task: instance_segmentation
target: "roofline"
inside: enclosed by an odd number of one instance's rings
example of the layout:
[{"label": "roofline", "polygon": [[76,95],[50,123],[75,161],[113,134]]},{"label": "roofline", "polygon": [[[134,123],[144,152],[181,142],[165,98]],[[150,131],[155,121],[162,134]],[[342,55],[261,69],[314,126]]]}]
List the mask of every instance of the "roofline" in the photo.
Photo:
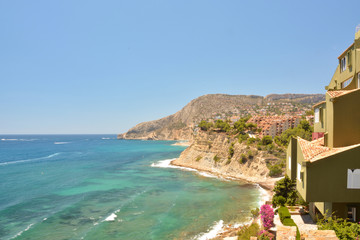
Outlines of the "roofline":
[{"label": "roofline", "polygon": [[340,150],[331,154],[326,156],[320,157],[315,156],[313,159],[307,161],[311,163],[314,162],[321,160],[325,160],[325,159],[330,157],[344,152],[350,150],[355,149],[360,147],[360,144],[353,144],[355,145],[346,146],[348,147],[343,147],[339,148]]},{"label": "roofline", "polygon": [[326,101],[322,101],[312,106],[312,108],[314,108],[325,103],[326,103]]},{"label": "roofline", "polygon": [[338,59],[340,60],[340,59],[350,48],[354,46],[354,43],[352,43],[344,52],[339,55]]}]

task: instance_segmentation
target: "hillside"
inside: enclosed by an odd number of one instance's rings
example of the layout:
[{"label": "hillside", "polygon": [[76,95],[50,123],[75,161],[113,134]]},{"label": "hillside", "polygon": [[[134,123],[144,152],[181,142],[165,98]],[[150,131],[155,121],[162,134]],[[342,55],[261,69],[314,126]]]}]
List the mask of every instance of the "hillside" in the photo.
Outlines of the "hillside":
[{"label": "hillside", "polygon": [[271,113],[283,114],[284,109],[283,104],[289,104],[286,106],[294,111],[302,111],[309,110],[312,105],[325,99],[324,94],[272,94],[265,97],[261,96],[247,95],[208,94],[197,98],[193,100],[182,109],[174,114],[157,120],[141,123],[130,129],[128,132],[118,135],[119,139],[178,140],[192,140],[193,136],[193,129],[201,120],[213,118],[227,118],[233,116],[242,116],[258,114]]}]

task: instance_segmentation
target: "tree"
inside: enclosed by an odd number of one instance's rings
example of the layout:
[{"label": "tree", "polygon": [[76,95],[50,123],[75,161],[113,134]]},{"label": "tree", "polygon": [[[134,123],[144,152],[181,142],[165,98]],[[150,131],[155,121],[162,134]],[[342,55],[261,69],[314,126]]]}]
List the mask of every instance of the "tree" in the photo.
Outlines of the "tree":
[{"label": "tree", "polygon": [[271,144],[272,144],[273,141],[271,136],[264,136],[261,141],[262,145],[266,145],[264,146]]},{"label": "tree", "polygon": [[213,124],[204,120],[203,120],[198,124],[198,128],[199,126],[201,130],[206,131],[211,128]]},{"label": "tree", "polygon": [[295,181],[292,181],[286,174],[285,177],[278,181],[277,181],[275,186],[273,190],[274,192],[273,200],[272,201],[273,207],[275,207],[279,205],[281,205],[282,199],[282,198],[286,199],[286,203],[289,205],[294,205],[297,197],[296,190],[296,186]]}]

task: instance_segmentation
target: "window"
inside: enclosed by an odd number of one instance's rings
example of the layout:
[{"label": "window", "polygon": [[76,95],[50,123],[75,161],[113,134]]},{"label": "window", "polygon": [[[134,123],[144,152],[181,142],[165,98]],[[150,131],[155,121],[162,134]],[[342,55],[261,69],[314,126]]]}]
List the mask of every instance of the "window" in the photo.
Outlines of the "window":
[{"label": "window", "polygon": [[291,170],[291,156],[289,156],[288,159],[288,169]]},{"label": "window", "polygon": [[341,83],[341,87],[344,88],[346,87],[351,83],[352,79],[353,78],[349,78],[349,79]]},{"label": "window", "polygon": [[355,222],[356,222],[356,207],[348,207],[348,215],[347,217],[350,221]]},{"label": "window", "polygon": [[297,165],[297,178],[300,182],[301,180],[301,165],[299,162]]},{"label": "window", "polygon": [[343,57],[340,61],[340,71],[342,72],[346,70],[346,57]]},{"label": "window", "polygon": [[315,114],[314,119],[315,123],[318,123],[319,121],[319,114],[320,116],[319,112],[319,108],[315,108]]},{"label": "window", "polygon": [[347,188],[350,189],[360,189],[360,169],[348,169],[347,182]]}]

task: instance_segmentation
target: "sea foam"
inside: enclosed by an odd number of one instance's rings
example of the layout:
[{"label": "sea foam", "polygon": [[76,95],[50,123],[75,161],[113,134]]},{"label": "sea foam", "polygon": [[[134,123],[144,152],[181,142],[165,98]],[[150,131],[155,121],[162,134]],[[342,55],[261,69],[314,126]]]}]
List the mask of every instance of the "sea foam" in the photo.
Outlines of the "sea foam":
[{"label": "sea foam", "polygon": [[11,238],[12,239],[14,239],[22,235],[22,233],[29,230],[34,224],[35,223],[30,223],[32,224],[28,225],[26,229],[22,231],[21,231]]},{"label": "sea foam", "polygon": [[117,213],[121,210],[119,209],[109,215],[108,217],[103,220],[104,221],[115,221],[116,217],[117,219],[117,214],[115,213]]},{"label": "sea foam", "polygon": [[194,239],[199,240],[208,240],[214,238],[220,233],[224,230],[223,229],[224,224],[223,220],[217,221],[214,225],[208,232],[197,235]]},{"label": "sea foam", "polygon": [[61,153],[56,153],[43,157],[30,159],[22,160],[13,161],[0,163],[0,166],[4,166],[6,165],[22,163],[31,162],[47,159],[54,157],[60,154]]}]

